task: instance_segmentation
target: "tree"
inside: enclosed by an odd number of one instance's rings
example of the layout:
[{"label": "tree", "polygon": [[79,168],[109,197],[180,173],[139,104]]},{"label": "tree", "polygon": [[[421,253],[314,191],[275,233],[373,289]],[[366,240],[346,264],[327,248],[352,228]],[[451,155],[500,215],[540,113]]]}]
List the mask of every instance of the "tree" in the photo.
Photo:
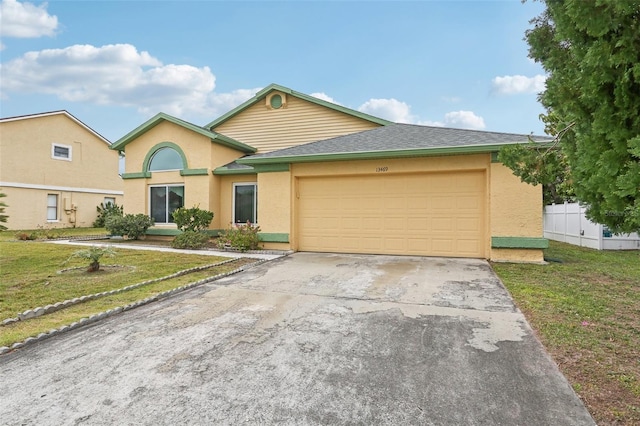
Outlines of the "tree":
[{"label": "tree", "polygon": [[531,21],[534,27],[526,32],[526,39],[530,47],[529,56],[541,64],[547,72],[546,89],[538,98],[549,114],[558,118],[559,128],[568,129],[558,142],[569,166],[577,199],[587,205],[587,216],[594,221],[605,224],[615,232],[640,232],[640,0],[583,1],[543,0],[546,6],[545,12]]},{"label": "tree", "polygon": [[567,158],[559,144],[562,136],[568,129],[556,131],[557,119],[552,115],[547,116],[541,115],[541,119],[546,123],[545,132],[552,135],[558,135],[552,145],[531,142],[527,144],[508,145],[501,148],[498,157],[499,161],[509,168],[524,182],[534,185],[542,185],[543,191],[543,200],[545,205],[553,203],[562,203],[566,201],[575,201],[575,191]]}]

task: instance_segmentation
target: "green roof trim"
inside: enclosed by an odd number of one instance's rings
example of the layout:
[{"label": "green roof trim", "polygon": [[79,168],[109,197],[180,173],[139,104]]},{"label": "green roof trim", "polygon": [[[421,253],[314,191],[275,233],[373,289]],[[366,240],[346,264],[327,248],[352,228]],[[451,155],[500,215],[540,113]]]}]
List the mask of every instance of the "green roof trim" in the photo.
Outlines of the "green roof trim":
[{"label": "green roof trim", "polygon": [[492,236],[491,240],[492,248],[503,248],[526,249],[545,249],[549,247],[549,240],[541,237],[498,237]]},{"label": "green roof trim", "polygon": [[289,234],[287,233],[258,233],[259,240],[263,242],[285,243],[289,243]]},{"label": "green roof trim", "polygon": [[213,170],[213,175],[236,175],[255,174],[258,172],[253,168],[230,168],[227,166],[222,166]]},{"label": "green roof trim", "polygon": [[183,176],[193,176],[208,175],[208,169],[204,168],[200,168],[198,169],[184,169],[180,171],[180,175]]},{"label": "green roof trim", "polygon": [[315,104],[343,113],[368,121],[381,125],[387,125],[393,122],[355,110],[322,100],[318,98],[305,94],[277,84],[271,84],[258,92],[250,99],[223,115],[204,126],[208,129],[212,129],[222,124],[238,114],[252,106],[266,97],[269,92],[278,91]]},{"label": "green roof trim", "polygon": [[236,163],[255,166],[266,164],[293,163],[316,162],[342,161],[355,160],[382,159],[452,155],[472,154],[497,152],[504,144],[496,144],[494,145],[476,145],[445,147],[413,149],[399,150],[354,152],[319,154],[300,155],[288,156],[274,156],[254,158],[250,156],[236,160]]},{"label": "green roof trim", "polygon": [[159,113],[136,128],[112,144],[109,148],[114,150],[123,151],[125,146],[163,121],[167,121],[192,131],[208,138],[213,142],[239,151],[245,153],[254,153],[257,149],[231,138],[177,118],[164,113]]},{"label": "green roof trim", "polygon": [[254,170],[255,169],[257,173],[282,172],[286,172],[290,171],[290,164],[286,163],[282,163],[278,164],[272,164],[258,165],[254,166]]}]

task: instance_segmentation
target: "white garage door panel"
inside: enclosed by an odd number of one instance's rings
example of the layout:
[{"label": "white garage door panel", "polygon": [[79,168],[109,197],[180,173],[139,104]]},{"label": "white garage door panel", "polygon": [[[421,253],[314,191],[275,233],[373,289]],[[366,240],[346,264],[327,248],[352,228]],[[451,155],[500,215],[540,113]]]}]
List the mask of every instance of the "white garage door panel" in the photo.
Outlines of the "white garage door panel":
[{"label": "white garage door panel", "polygon": [[298,182],[298,241],[300,250],[312,251],[449,256],[464,257],[484,257],[485,237],[484,225],[485,195],[485,177],[483,172],[454,172],[406,175],[384,175],[349,177],[326,177],[300,178]]}]

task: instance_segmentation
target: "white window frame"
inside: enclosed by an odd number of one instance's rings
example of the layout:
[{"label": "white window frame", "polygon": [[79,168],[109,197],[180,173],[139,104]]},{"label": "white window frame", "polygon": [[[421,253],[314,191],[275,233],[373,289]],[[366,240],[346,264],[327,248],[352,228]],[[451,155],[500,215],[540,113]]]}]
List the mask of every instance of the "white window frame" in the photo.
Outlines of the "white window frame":
[{"label": "white window frame", "polygon": [[[151,189],[159,187],[165,188],[174,187],[183,187],[183,208],[184,206],[184,195],[186,192],[186,186],[182,183],[169,183],[167,184],[159,184],[149,185],[147,195],[148,193],[148,216],[153,218],[153,215],[151,203]],[[155,222],[156,225],[165,226],[175,226],[175,222]],[[165,204],[165,212],[168,212],[168,205],[169,204]],[[168,203],[168,196],[166,202]]]},{"label": "white window frame", "polygon": [[[236,211],[236,186],[254,186],[254,198],[253,215],[254,219],[257,218],[257,201],[258,191],[256,182],[233,182],[232,201],[232,222],[234,226],[246,224],[246,222],[237,222],[235,217]],[[257,220],[256,222],[251,222],[252,226],[258,226]]]},{"label": "white window frame", "polygon": [[103,203],[106,207],[110,202],[112,205],[116,205],[116,198],[114,197],[105,197],[104,196]]},{"label": "white window frame", "polygon": [[[67,161],[72,161],[72,146],[56,143],[52,143],[51,152],[51,156],[53,159]],[[55,151],[56,147],[64,148],[68,150],[68,157],[62,157],[55,154]]]},{"label": "white window frame", "polygon": [[[47,207],[46,212],[47,222],[58,222],[59,220],[59,198],[60,200],[59,194],[47,194]],[[55,218],[50,218],[49,215],[50,212],[55,212]],[[50,204],[51,197],[54,197],[55,202],[54,204]]]}]

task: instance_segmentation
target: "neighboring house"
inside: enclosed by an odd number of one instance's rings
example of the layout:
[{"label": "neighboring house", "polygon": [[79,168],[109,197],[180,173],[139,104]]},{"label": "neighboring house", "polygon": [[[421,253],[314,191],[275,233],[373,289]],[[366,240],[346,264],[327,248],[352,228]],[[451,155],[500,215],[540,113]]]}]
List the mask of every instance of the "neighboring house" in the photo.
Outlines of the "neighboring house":
[{"label": "neighboring house", "polygon": [[259,224],[264,247],[306,251],[443,256],[485,258],[495,260],[542,261],[547,240],[542,237],[542,195],[540,187],[524,184],[496,159],[500,146],[528,142],[528,135],[511,134],[396,124],[306,95],[274,84],[258,92],[253,98],[203,128],[160,113],[113,144],[112,149],[126,151],[125,212],[134,213],[144,212],[154,217],[156,226],[148,232],[159,235],[173,235],[177,233],[170,214],[175,208],[197,206],[215,212],[212,229],[224,229],[232,223],[252,222]]},{"label": "neighboring house", "polygon": [[112,202],[121,205],[123,201],[123,182],[118,173],[119,154],[109,148],[111,143],[65,110],[44,113],[0,119],[0,191],[8,196],[2,200],[8,205],[5,211],[8,216],[7,227],[13,230],[41,227],[90,227],[97,216],[96,207],[102,202]]}]

